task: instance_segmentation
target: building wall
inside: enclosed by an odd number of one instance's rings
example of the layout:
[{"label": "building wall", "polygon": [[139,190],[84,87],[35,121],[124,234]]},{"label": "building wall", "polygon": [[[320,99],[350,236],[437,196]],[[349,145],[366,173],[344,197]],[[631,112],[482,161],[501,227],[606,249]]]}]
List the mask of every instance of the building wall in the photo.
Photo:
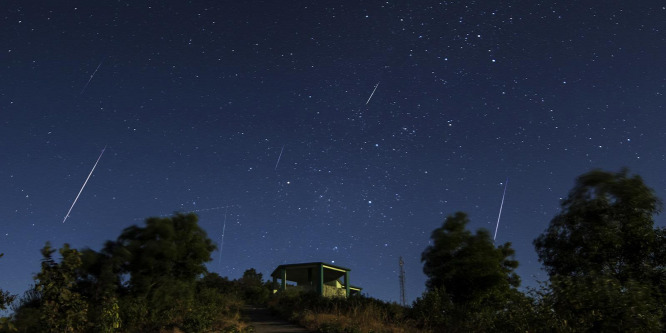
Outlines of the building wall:
[{"label": "building wall", "polygon": [[323,296],[328,297],[346,297],[346,290],[342,288],[338,288],[338,286],[333,286],[325,284],[324,287]]}]

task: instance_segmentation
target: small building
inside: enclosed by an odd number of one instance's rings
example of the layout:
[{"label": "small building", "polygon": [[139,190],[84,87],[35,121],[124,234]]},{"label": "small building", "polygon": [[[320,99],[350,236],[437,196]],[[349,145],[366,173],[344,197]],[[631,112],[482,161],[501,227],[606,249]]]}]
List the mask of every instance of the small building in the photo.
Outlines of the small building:
[{"label": "small building", "polygon": [[[356,294],[360,294],[362,288],[353,286],[349,283],[349,275],[350,269],[334,265],[321,262],[314,262],[310,263],[303,263],[279,265],[271,274],[273,281],[273,293],[294,289],[306,292],[314,292],[326,297],[348,297]],[[340,281],[341,277],[345,280]]]}]

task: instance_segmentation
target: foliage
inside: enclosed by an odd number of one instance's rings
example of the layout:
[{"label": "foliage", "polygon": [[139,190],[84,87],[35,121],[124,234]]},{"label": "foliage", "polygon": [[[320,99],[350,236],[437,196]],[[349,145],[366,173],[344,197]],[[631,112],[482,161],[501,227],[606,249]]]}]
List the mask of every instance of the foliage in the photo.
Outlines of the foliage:
[{"label": "foliage", "polygon": [[40,315],[40,321],[49,331],[66,332],[82,332],[86,325],[88,305],[85,299],[75,290],[76,282],[76,271],[81,265],[80,253],[66,244],[59,251],[63,259],[58,263],[51,257],[55,251],[48,242],[41,251],[43,256],[42,263],[42,268],[35,278],[37,282],[34,289],[41,294]]},{"label": "foliage", "polygon": [[323,297],[315,293],[307,293],[287,290],[276,295],[269,301],[269,308],[285,318],[297,322],[311,331],[336,333],[351,332],[419,332],[420,330],[416,328],[413,321],[407,317],[407,309],[395,303],[389,303],[360,295],[349,298],[331,298]]},{"label": "foliage", "polygon": [[113,255],[113,250],[116,245],[116,242],[107,242],[105,247],[101,252],[97,252],[90,249],[85,249],[81,251],[82,266],[79,270],[78,289],[89,301],[88,321],[93,332],[113,332],[121,327],[120,311],[118,297],[118,291],[122,289],[121,276],[121,262],[117,257]]},{"label": "foliage", "polygon": [[272,292],[271,284],[263,281],[263,276],[261,273],[257,273],[253,267],[245,271],[242,276],[237,282],[239,287],[242,291],[242,296],[247,303],[256,305],[265,304]]},{"label": "foliage", "polygon": [[[211,254],[215,247],[204,231],[198,226],[196,214],[177,214],[168,218],[147,218],[145,227],[133,226],[125,229],[115,243],[107,243],[106,253],[111,255],[113,264],[117,264],[120,274],[129,276],[125,294],[121,298],[121,316],[128,330],[149,331],[156,331],[162,328],[177,327],[182,326],[195,304],[196,296],[196,279],[207,271],[203,263],[211,260]],[[109,283],[116,283],[113,278]]]},{"label": "foliage", "polygon": [[99,305],[98,303],[93,317],[88,319],[92,325],[94,332],[106,333],[110,333],[115,331],[121,327],[120,309],[117,298],[115,296],[107,295],[101,299]]},{"label": "foliage", "polygon": [[[196,214],[177,214],[168,218],[148,218],[145,227],[133,226],[125,229],[116,240],[106,242],[104,248],[99,252],[89,249],[79,251],[70,249],[68,244],[60,251],[63,258],[59,264],[52,257],[54,251],[49,244],[42,250],[44,257],[36,286],[23,297],[15,307],[12,322],[20,332],[150,332],[170,331],[201,332],[213,330],[217,332],[241,332],[247,330],[247,325],[242,322],[240,310],[243,306],[241,283],[206,272],[205,263],[211,260],[210,254],[215,248],[212,242],[198,225]],[[253,276],[249,274],[244,283],[250,287]],[[261,282],[261,274],[255,274]]]},{"label": "foliage", "polygon": [[413,305],[412,314],[418,323],[423,327],[427,329],[433,329],[439,327],[445,327],[448,314],[453,308],[450,298],[443,288],[435,287],[426,292],[419,298],[417,298]]},{"label": "foliage", "polygon": [[443,288],[436,288],[426,292],[414,302],[411,315],[420,327],[438,332],[443,330],[447,332],[524,332],[529,330],[538,319],[533,310],[532,300],[516,289],[493,289],[473,300],[463,303],[453,303],[450,297]]},{"label": "foliage", "polygon": [[237,283],[235,281],[231,281],[226,277],[222,277],[217,273],[209,272],[204,274],[201,278],[197,280],[197,286],[198,290],[212,289],[221,294],[229,295],[233,294],[234,295],[238,293]]},{"label": "foliage", "polygon": [[541,301],[543,307],[554,312],[554,323],[570,331],[588,330],[601,331],[621,331],[630,330],[653,331],[661,329],[665,321],[663,304],[666,299],[666,232],[661,228],[655,228],[653,218],[661,210],[661,202],[638,175],[630,176],[625,168],[617,173],[594,170],[578,177],[576,184],[562,204],[562,212],[554,217],[546,231],[534,241],[538,255],[550,276],[550,285],[543,293]]},{"label": "foliage", "polygon": [[444,288],[454,304],[462,303],[474,300],[495,288],[506,289],[519,286],[520,280],[514,270],[518,265],[517,261],[510,259],[515,254],[509,242],[496,248],[487,230],[481,229],[474,234],[465,229],[470,220],[465,213],[458,212],[454,215],[447,217],[442,227],[435,229],[431,236],[433,245],[427,247],[421,256],[424,263],[424,272],[428,278],[426,286],[430,290],[437,288]]},{"label": "foliage", "polygon": [[[16,296],[9,293],[0,289],[0,310],[6,310],[8,305],[11,304],[15,300]],[[4,317],[0,317],[0,330],[5,330],[9,331],[16,330],[14,326],[9,320],[9,318]],[[5,254],[0,253],[0,258]]]},{"label": "foliage", "polygon": [[192,308],[184,319],[183,328],[186,332],[200,332],[212,329],[218,331],[222,331],[226,330],[231,331],[235,330],[242,331],[245,326],[241,319],[241,311],[244,305],[243,300],[233,295],[224,293],[220,293],[218,289],[212,288],[202,288],[197,292],[197,296]]},{"label": "foliage", "polygon": [[16,303],[12,304],[11,309],[13,310],[12,321],[15,327],[19,329],[22,332],[39,332],[43,329],[40,325],[40,318],[41,294],[32,286],[20,297]]},{"label": "foliage", "polygon": [[[0,289],[0,310],[5,310],[9,304],[10,304],[15,300],[16,296],[9,293]],[[0,258],[5,254],[1,253],[0,253]]]},{"label": "foliage", "polygon": [[210,255],[215,248],[214,244],[207,236],[205,231],[198,226],[196,214],[177,214],[169,218],[147,218],[145,227],[133,226],[125,229],[118,238],[117,245],[119,249],[115,252],[123,259],[123,266],[124,272],[130,275],[129,285],[132,292],[138,295],[149,295],[153,289],[174,281],[193,282],[197,277],[206,272],[204,263],[212,260]]},{"label": "foliage", "polygon": [[617,173],[595,170],[578,177],[574,188],[562,203],[562,212],[553,219],[546,231],[534,241],[537,252],[547,271],[552,276],[581,276],[595,272],[609,275],[623,282],[629,279],[652,280],[663,278],[663,268],[666,264],[666,258],[663,253],[666,240],[663,229],[654,229],[653,216],[660,211],[661,203],[652,190],[644,184],[639,176],[629,176],[625,169]]},{"label": "foliage", "polygon": [[593,273],[585,276],[577,277],[559,276],[552,278],[549,286],[542,295],[541,302],[542,314],[552,313],[549,317],[543,318],[549,327],[565,332],[586,332],[590,331],[601,332],[657,332],[662,330],[662,311],[661,306],[651,294],[651,287],[632,280],[627,281],[623,284],[618,280],[606,274]]},{"label": "foliage", "polygon": [[424,272],[428,278],[426,285],[427,291],[414,302],[412,315],[423,328],[464,332],[471,331],[502,332],[525,331],[535,315],[531,309],[532,301],[516,289],[521,281],[514,271],[519,263],[512,259],[514,252],[509,242],[495,247],[488,230],[480,229],[474,235],[466,229],[469,219],[465,213],[458,212],[446,219],[441,227],[434,230],[431,236],[432,244],[423,251]]}]

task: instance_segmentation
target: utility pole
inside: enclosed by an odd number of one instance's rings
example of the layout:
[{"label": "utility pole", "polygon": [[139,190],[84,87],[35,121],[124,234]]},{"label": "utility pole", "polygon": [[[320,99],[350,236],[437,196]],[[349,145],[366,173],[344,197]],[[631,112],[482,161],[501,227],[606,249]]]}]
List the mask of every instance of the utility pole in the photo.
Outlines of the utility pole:
[{"label": "utility pole", "polygon": [[400,290],[400,301],[402,306],[406,306],[405,287],[405,281],[404,262],[401,256],[399,259],[400,272],[399,276]]}]

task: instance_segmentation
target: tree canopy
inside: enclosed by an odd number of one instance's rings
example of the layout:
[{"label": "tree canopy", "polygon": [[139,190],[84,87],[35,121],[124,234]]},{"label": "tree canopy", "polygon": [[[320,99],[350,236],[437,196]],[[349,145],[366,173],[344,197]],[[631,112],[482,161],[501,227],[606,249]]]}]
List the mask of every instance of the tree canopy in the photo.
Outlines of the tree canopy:
[{"label": "tree canopy", "polygon": [[175,280],[183,282],[193,282],[197,277],[206,272],[205,263],[212,260],[211,253],[216,247],[208,237],[205,231],[198,226],[198,220],[196,214],[177,214],[167,218],[147,218],[145,227],[133,226],[125,229],[118,238],[114,252],[123,258],[123,271],[130,274],[129,286],[136,293],[148,293],[153,287],[161,285],[168,280]]},{"label": "tree canopy", "polygon": [[630,176],[625,168],[617,173],[594,170],[578,177],[576,184],[562,204],[561,213],[554,217],[546,231],[534,241],[538,255],[550,276],[580,276],[595,272],[611,275],[623,282],[631,278],[641,280],[656,278],[655,274],[661,274],[666,262],[666,258],[663,254],[665,242],[664,229],[655,229],[653,217],[660,212],[661,202],[651,188],[647,187],[638,175]]},{"label": "tree canopy", "polygon": [[[216,247],[200,226],[196,214],[176,214],[165,218],[148,218],[144,226],[133,226],[126,228],[116,240],[106,242],[104,248],[99,252],[89,249],[79,250],[71,249],[67,243],[59,252],[63,259],[58,263],[51,255],[56,251],[47,243],[42,251],[43,257],[41,271],[37,274],[35,287],[22,299],[15,312],[13,322],[21,331],[42,332],[58,331],[93,332],[112,332],[120,330],[130,332],[157,332],[170,327],[177,327],[187,332],[201,332],[227,325],[220,319],[236,317],[240,308],[238,297],[225,291],[233,286],[221,284],[214,277],[203,280],[207,272],[205,263],[211,260],[211,253]],[[208,287],[206,281],[219,288]]]},{"label": "tree canopy", "polygon": [[41,270],[35,277],[37,281],[35,288],[41,296],[41,303],[40,310],[41,314],[40,321],[42,325],[52,331],[73,332],[80,332],[86,327],[88,306],[81,294],[76,291],[77,271],[81,265],[80,253],[66,244],[59,251],[62,257],[61,263],[57,263],[52,256],[55,251],[48,242],[41,251],[43,257]]},{"label": "tree canopy", "polygon": [[636,175],[630,176],[627,169],[614,173],[595,169],[578,177],[575,185],[561,205],[562,211],[552,219],[546,231],[533,241],[539,257],[550,277],[548,289],[540,301],[557,316],[553,325],[568,331],[660,331],[665,321],[663,303],[666,298],[666,262],[665,249],[666,241],[664,229],[654,227],[654,216],[660,212],[661,202],[652,189],[645,185],[642,179]]},{"label": "tree canopy", "polygon": [[518,261],[512,259],[514,252],[509,242],[496,247],[486,229],[480,229],[474,235],[465,228],[470,221],[464,212],[458,212],[451,216],[447,217],[442,226],[434,230],[431,236],[432,244],[426,248],[422,255],[422,260],[424,264],[424,272],[428,278],[426,285],[428,289],[443,288],[452,299],[453,303],[469,301],[496,288],[506,289],[510,287],[517,287],[520,283],[520,279],[514,271],[518,265]]}]

